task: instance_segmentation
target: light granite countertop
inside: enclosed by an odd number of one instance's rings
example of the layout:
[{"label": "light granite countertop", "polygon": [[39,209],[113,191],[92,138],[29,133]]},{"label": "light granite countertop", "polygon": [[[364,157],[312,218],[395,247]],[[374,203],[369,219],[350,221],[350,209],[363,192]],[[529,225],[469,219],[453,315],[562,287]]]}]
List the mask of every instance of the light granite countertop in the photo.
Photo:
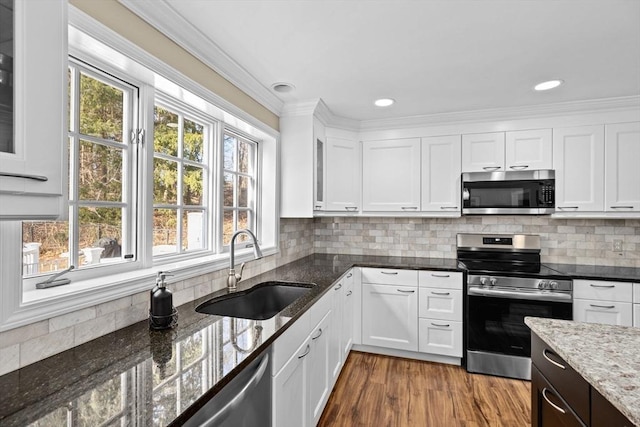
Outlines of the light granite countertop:
[{"label": "light granite countertop", "polygon": [[640,425],[640,328],[588,323],[563,320],[526,317],[525,322],[533,331],[580,374],[593,387],[631,421],[636,425]]}]

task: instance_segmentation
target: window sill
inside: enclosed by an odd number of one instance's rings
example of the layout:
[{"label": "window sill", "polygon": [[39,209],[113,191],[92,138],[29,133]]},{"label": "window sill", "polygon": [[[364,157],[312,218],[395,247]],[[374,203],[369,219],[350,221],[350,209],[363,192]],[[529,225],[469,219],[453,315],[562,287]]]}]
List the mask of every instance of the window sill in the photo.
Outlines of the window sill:
[{"label": "window sill", "polygon": [[[173,275],[169,283],[180,281],[205,274],[229,268],[229,253],[182,260],[168,260],[155,263],[153,267],[129,272],[114,274],[93,279],[73,282],[67,285],[52,288],[28,290],[23,293],[20,308],[13,313],[0,327],[0,331],[7,330],[121,298],[130,296],[153,288],[157,271],[170,271]],[[238,250],[236,254],[236,263],[254,260],[253,250],[248,248],[242,250]],[[266,257],[278,253],[277,247],[264,248],[262,254]]]}]

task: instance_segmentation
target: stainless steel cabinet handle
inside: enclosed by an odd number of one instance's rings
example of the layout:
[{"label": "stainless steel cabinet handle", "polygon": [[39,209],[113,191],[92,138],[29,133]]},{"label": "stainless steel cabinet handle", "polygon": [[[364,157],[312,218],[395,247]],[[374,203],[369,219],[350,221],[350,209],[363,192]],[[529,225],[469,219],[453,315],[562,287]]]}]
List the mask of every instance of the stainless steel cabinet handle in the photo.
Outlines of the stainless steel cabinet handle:
[{"label": "stainless steel cabinet handle", "polygon": [[307,345],[304,353],[298,356],[298,359],[302,359],[303,358],[307,355],[309,354],[310,350],[310,346],[308,343]]},{"label": "stainless steel cabinet handle", "polygon": [[352,291],[348,291],[346,295],[347,297],[352,295]]},{"label": "stainless steel cabinet handle", "polygon": [[451,276],[448,274],[436,274],[432,273],[431,275],[432,277],[443,278],[448,278]]},{"label": "stainless steel cabinet handle", "polygon": [[341,282],[339,285],[334,288],[335,291],[336,289],[336,291],[340,289],[342,286]]},{"label": "stainless steel cabinet handle", "polygon": [[436,292],[432,291],[431,293],[435,295],[442,295],[447,296],[451,294],[448,292]]},{"label": "stainless steel cabinet handle", "polygon": [[358,207],[356,206],[345,206],[345,209],[348,211],[357,211],[358,209]]},{"label": "stainless steel cabinet handle", "polygon": [[392,275],[398,275],[398,272],[394,272],[380,271],[381,274]]},{"label": "stainless steel cabinet handle", "polygon": [[513,165],[508,167],[511,169],[518,170],[520,170],[526,169],[530,166],[526,165]]},{"label": "stainless steel cabinet handle", "polygon": [[353,275],[354,274],[350,273],[347,275],[347,278],[351,278]]},{"label": "stainless steel cabinet handle", "polygon": [[603,306],[605,305],[590,304],[591,307],[598,308],[607,309],[611,309],[615,308],[615,305]]},{"label": "stainless steel cabinet handle", "polygon": [[413,293],[416,291],[414,290],[405,290],[397,289],[398,292],[405,293]]},{"label": "stainless steel cabinet handle", "polygon": [[322,328],[319,328],[319,332],[316,336],[312,337],[312,340],[316,340],[317,339],[321,336],[323,332]]},{"label": "stainless steel cabinet handle", "polygon": [[418,208],[419,207],[411,206],[404,206],[406,207],[401,207],[402,210],[417,210]]},{"label": "stainless steel cabinet handle", "polygon": [[577,209],[580,207],[576,206],[566,206],[562,207],[558,206],[556,208],[561,210],[572,209]]},{"label": "stainless steel cabinet handle", "polygon": [[542,391],[542,395],[543,397],[547,402],[550,405],[555,409],[565,415],[566,411],[549,400],[549,399],[546,394],[548,390],[549,389],[545,388]]},{"label": "stainless steel cabinet handle", "polygon": [[433,326],[440,327],[450,327],[450,325],[448,324],[439,324],[431,322],[432,327]]},{"label": "stainless steel cabinet handle", "polygon": [[443,210],[455,210],[459,208],[456,206],[441,206],[440,209]]},{"label": "stainless steel cabinet handle", "polygon": [[317,205],[316,204],[315,209],[320,209],[323,207],[319,205]]},{"label": "stainless steel cabinet handle", "polygon": [[487,166],[482,168],[486,171],[496,171],[502,168],[499,166],[493,166],[491,167]]},{"label": "stainless steel cabinet handle", "polygon": [[263,377],[269,362],[269,355],[266,354],[254,373],[244,386],[237,394],[237,395],[226,404],[218,411],[202,424],[203,427],[212,427],[220,424],[219,423],[227,413],[238,408],[249,390],[255,387]]},{"label": "stainless steel cabinet handle", "polygon": [[633,206],[612,206],[609,208],[616,209],[632,209],[635,207]]},{"label": "stainless steel cabinet handle", "polygon": [[44,182],[48,181],[48,177],[39,175],[21,174],[18,173],[0,172],[0,176],[7,177],[11,177],[27,179],[39,181]]},{"label": "stainless steel cabinet handle", "polygon": [[548,350],[546,349],[544,349],[542,353],[543,357],[548,361],[557,367],[564,370],[566,369],[566,367],[559,363],[551,359],[547,354]]},{"label": "stainless steel cabinet handle", "polygon": [[590,284],[591,287],[598,288],[615,288],[615,285],[602,285]]}]

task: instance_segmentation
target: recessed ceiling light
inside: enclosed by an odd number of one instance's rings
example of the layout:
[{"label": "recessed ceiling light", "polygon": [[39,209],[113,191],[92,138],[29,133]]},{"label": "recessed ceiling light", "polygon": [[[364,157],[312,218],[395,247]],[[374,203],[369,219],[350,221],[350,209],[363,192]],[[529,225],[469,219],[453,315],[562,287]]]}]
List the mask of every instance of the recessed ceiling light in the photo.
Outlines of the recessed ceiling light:
[{"label": "recessed ceiling light", "polygon": [[395,103],[395,100],[390,98],[382,98],[374,101],[374,104],[379,107],[386,107],[390,106]]},{"label": "recessed ceiling light", "polygon": [[276,82],[278,83],[273,83],[271,86],[272,90],[279,93],[289,93],[295,90],[295,86],[292,84],[284,82]]},{"label": "recessed ceiling light", "polygon": [[563,80],[557,79],[553,80],[542,82],[534,86],[534,90],[539,91],[544,91],[548,90],[553,89],[559,86],[563,83]]}]

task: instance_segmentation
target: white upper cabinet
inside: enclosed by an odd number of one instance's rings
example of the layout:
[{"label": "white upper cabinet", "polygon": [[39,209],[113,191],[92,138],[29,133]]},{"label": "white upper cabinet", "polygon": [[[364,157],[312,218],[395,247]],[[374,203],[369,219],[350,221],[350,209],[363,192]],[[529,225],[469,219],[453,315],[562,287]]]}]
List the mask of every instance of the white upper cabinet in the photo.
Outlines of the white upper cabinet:
[{"label": "white upper cabinet", "polygon": [[418,212],[420,208],[420,138],[401,139],[378,141],[363,141],[363,186],[363,211],[372,211]]},{"label": "white upper cabinet", "polygon": [[604,126],[587,126],[553,129],[553,162],[556,173],[556,211],[561,212],[602,212],[604,207]]},{"label": "white upper cabinet", "polygon": [[421,205],[422,211],[443,213],[442,215],[460,216],[461,160],[461,139],[460,135],[422,138],[422,160]]},{"label": "white upper cabinet", "polygon": [[504,132],[498,132],[496,133],[486,133],[462,135],[462,172],[483,172],[504,171],[505,157],[505,136]]},{"label": "white upper cabinet", "polygon": [[505,137],[505,170],[527,170],[552,169],[553,165],[552,158],[552,129],[542,129],[540,130],[530,130],[506,132]]},{"label": "white upper cabinet", "polygon": [[607,125],[605,131],[605,211],[612,212],[640,212],[640,122]]},{"label": "white upper cabinet", "polygon": [[14,58],[13,79],[14,131],[1,132],[3,140],[0,146],[0,219],[53,219],[63,216],[67,190],[66,181],[66,172],[67,74],[67,1],[61,0],[46,1],[14,1]]},{"label": "white upper cabinet", "polygon": [[360,205],[360,164],[359,145],[358,141],[339,138],[327,137],[326,144],[325,181],[326,182],[325,191],[324,210],[333,211],[358,212]]},{"label": "white upper cabinet", "polygon": [[540,129],[538,130],[529,130],[462,135],[462,172],[483,172],[506,171],[552,169],[552,129]]}]

